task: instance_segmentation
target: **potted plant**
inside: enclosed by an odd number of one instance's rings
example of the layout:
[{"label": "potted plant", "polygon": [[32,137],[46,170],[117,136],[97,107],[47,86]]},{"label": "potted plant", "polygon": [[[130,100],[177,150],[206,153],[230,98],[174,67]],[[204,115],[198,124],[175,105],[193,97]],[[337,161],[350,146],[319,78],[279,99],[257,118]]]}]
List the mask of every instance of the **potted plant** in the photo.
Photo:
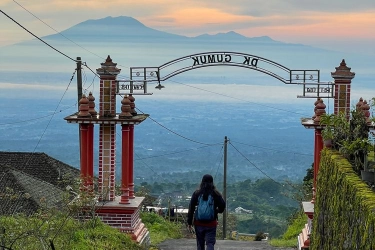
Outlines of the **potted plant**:
[{"label": "potted plant", "polygon": [[335,134],[334,132],[335,124],[335,114],[327,114],[325,113],[320,116],[320,125],[324,126],[324,128],[321,133],[322,133],[322,136],[324,144],[327,147],[332,147]]}]

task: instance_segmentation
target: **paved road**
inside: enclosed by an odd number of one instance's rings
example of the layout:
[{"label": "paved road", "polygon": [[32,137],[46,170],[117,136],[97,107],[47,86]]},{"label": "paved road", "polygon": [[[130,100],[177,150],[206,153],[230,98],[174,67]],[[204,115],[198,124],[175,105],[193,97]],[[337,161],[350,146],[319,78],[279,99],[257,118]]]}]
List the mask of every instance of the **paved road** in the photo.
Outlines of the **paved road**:
[{"label": "paved road", "polygon": [[[298,248],[276,248],[271,246],[265,241],[244,241],[222,240],[217,240],[215,246],[215,250],[294,250]],[[159,250],[196,250],[196,239],[172,239],[174,240],[169,240],[162,242],[159,246]]]}]

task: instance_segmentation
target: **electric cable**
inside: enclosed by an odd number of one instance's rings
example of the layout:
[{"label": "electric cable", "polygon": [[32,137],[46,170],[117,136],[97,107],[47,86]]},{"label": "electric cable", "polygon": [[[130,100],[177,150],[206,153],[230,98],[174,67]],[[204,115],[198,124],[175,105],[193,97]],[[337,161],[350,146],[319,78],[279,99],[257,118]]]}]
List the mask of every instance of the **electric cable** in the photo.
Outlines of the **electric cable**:
[{"label": "electric cable", "polygon": [[[194,140],[177,133],[177,132],[174,131],[168,128],[155,120],[156,119],[151,118],[151,116],[148,116],[149,119],[153,121],[153,122],[157,124],[168,131],[184,139],[195,143],[209,146],[212,145],[217,145],[217,143],[211,144],[213,143],[208,144],[210,143],[205,143]],[[137,110],[143,114],[145,114],[142,111],[137,108],[136,108]]]},{"label": "electric cable", "polygon": [[[88,52],[93,55],[97,56],[97,57],[102,59],[105,60],[105,58],[89,50],[75,42],[71,39],[66,36],[54,28],[38,17],[33,13],[27,9],[22,5],[16,1],[14,0],[12,1],[14,2],[34,17],[47,26],[51,29],[56,32],[63,37],[77,46]],[[126,67],[122,65],[118,64],[118,65],[128,69],[130,67]]]},{"label": "electric cable", "polygon": [[[281,186],[285,186],[284,185],[278,182],[271,177],[257,166],[252,162],[241,152],[229,141],[229,143],[243,158],[253,166],[260,172],[265,176],[274,182]],[[287,183],[290,186],[294,189],[295,189],[295,187]]]},{"label": "electric cable", "polygon": [[[224,155],[223,154],[224,145],[222,145],[220,153],[221,156],[220,161],[216,170],[216,172],[214,176],[214,178],[215,180],[218,174],[219,169],[223,160]],[[212,168],[211,169],[212,171]]]},{"label": "electric cable", "polygon": [[21,123],[26,123],[38,120],[52,116],[53,116],[58,113],[62,113],[62,112],[77,106],[77,101],[76,103],[64,109],[62,109],[47,115],[35,118],[24,120],[17,121],[13,122],[5,123],[0,123],[0,126],[11,125]]},{"label": "electric cable", "polygon": [[30,11],[16,1],[14,0],[12,1],[14,2],[30,14],[40,21],[53,30],[63,37],[71,42],[77,46],[94,55],[100,58],[105,60],[106,59],[89,50],[78,44],[60,32],[55,29],[51,26],[38,17]]},{"label": "electric cable", "polygon": [[149,159],[162,157],[172,155],[183,153],[191,151],[193,151],[204,148],[214,146],[220,145],[219,143],[217,144],[207,145],[196,148],[184,150],[171,152],[169,153],[161,154],[153,156],[145,157],[137,159],[139,160],[144,160]]},{"label": "electric cable", "polygon": [[[48,128],[51,122],[54,115],[52,115],[49,120],[43,132],[34,148],[32,152],[32,155],[29,157],[24,166],[27,166],[32,157],[40,143]],[[61,103],[64,97],[68,90],[76,72],[76,70],[75,70],[72,75],[68,84],[63,94],[58,103],[54,112],[55,114],[57,111],[57,110]]]},{"label": "electric cable", "polygon": [[73,61],[76,62],[76,60],[62,52],[46,42],[42,39],[40,38],[30,31],[15,20],[4,12],[5,11],[0,10],[1,14],[2,13],[11,20],[23,29],[33,36],[46,45],[60,54]]},{"label": "electric cable", "polygon": [[298,155],[313,156],[312,154],[297,153],[297,152],[281,150],[269,148],[258,146],[253,145],[240,142],[234,141],[232,141],[238,144],[246,145],[247,146],[261,149],[274,151],[277,152],[289,153],[291,154]]},{"label": "electric cable", "polygon": [[208,90],[198,87],[187,84],[186,84],[172,80],[168,80],[185,86],[203,91],[221,96],[236,100],[242,101],[244,102],[253,104],[277,110],[300,115],[304,115],[303,114],[289,110],[278,108],[271,106],[263,104],[258,104],[260,103],[253,102],[239,98],[230,96],[225,94],[220,93]]}]

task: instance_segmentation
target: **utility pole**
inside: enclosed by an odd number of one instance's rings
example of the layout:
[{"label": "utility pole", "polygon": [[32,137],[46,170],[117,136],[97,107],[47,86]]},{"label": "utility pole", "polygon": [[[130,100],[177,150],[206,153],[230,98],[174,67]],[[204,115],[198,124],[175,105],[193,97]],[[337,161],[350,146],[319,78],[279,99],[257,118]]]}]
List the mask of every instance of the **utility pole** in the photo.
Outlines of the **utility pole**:
[{"label": "utility pole", "polygon": [[77,85],[78,99],[77,103],[78,109],[79,112],[79,102],[82,97],[82,73],[81,69],[82,69],[81,65],[82,65],[81,57],[77,57],[76,60],[77,66],[76,71],[77,69]]},{"label": "utility pole", "polygon": [[[227,186],[227,145],[228,141],[227,136],[225,136],[224,141],[224,171],[223,190],[223,198],[226,203],[227,203],[227,196],[226,192]],[[223,214],[223,241],[226,237],[226,233],[227,219],[227,205],[226,208]]]},{"label": "utility pole", "polygon": [[[77,85],[78,99],[77,103],[78,111],[79,113],[79,103],[82,97],[82,66],[81,68],[82,64],[81,57],[77,57],[76,60],[77,66],[76,71],[77,69]],[[78,126],[79,141],[79,145],[81,145],[81,137],[80,126]],[[81,163],[81,149],[80,151],[80,165]]]}]

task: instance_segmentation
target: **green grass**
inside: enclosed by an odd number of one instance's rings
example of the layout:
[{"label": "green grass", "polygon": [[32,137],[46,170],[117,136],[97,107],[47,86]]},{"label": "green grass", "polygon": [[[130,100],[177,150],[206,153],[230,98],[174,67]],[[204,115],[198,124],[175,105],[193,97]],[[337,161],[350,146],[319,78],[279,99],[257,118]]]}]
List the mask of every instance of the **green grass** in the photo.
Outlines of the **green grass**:
[{"label": "green grass", "polygon": [[295,247],[297,244],[297,237],[301,232],[307,222],[307,216],[302,212],[304,211],[300,211],[292,222],[288,227],[286,232],[279,238],[272,239],[269,241],[270,245],[277,247]]},{"label": "green grass", "polygon": [[0,217],[0,224],[6,233],[1,235],[1,239],[5,246],[14,250],[41,249],[50,249],[52,240],[55,249],[64,250],[94,250],[118,249],[139,250],[143,249],[138,244],[131,240],[129,235],[122,233],[118,230],[103,223],[98,219],[94,218],[85,222],[81,222],[63,214],[37,214],[29,217],[22,215],[8,216]]},{"label": "green grass", "polygon": [[145,225],[149,231],[151,240],[151,249],[157,249],[157,245],[162,242],[168,239],[175,239],[182,238],[181,228],[182,224],[169,221],[162,217],[154,213],[145,212],[141,214],[142,221]]}]

